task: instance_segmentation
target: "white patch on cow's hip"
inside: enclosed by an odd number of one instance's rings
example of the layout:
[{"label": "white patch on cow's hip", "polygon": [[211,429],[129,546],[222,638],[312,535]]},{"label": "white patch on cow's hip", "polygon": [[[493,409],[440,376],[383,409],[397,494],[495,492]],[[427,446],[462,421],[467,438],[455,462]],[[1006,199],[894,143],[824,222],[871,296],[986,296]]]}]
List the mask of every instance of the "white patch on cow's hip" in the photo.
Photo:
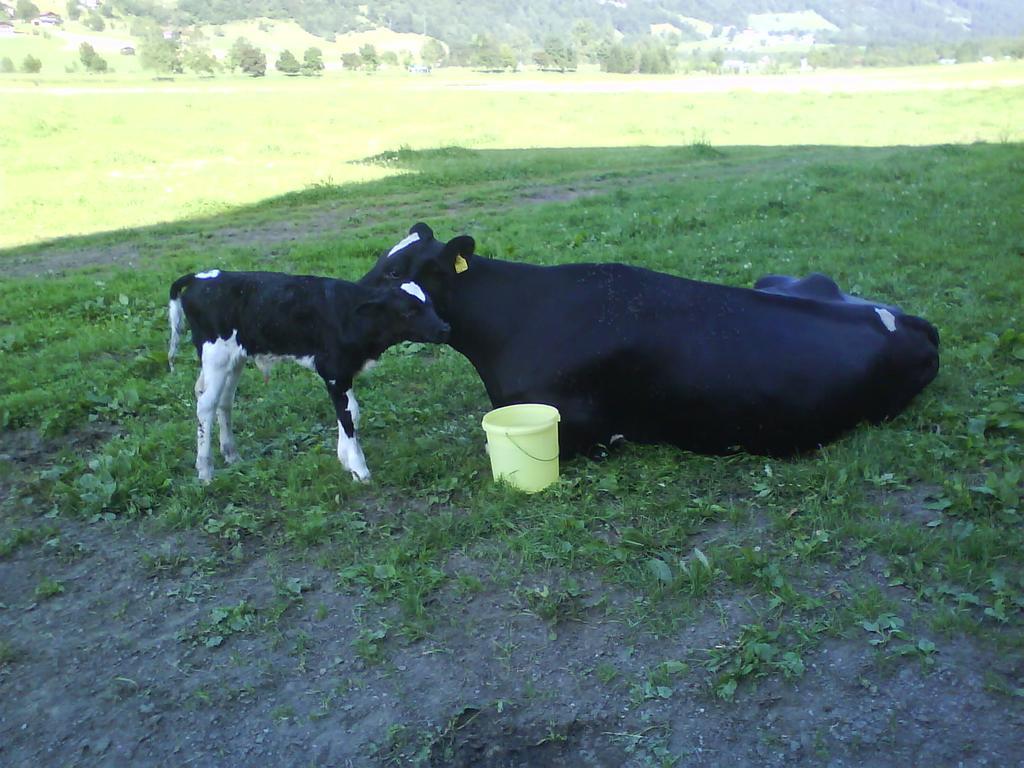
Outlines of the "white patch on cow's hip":
[{"label": "white patch on cow's hip", "polygon": [[875,310],[886,329],[890,332],[895,332],[896,330],[895,316],[887,309],[876,307]]},{"label": "white patch on cow's hip", "polygon": [[196,279],[210,279],[218,277],[220,274],[220,270],[218,269],[211,270],[195,274]]},{"label": "white patch on cow's hip", "polygon": [[411,244],[417,242],[420,238],[417,233],[412,233],[403,239],[393,247],[388,253],[388,257],[392,256],[399,251]]},{"label": "white patch on cow's hip", "polygon": [[215,365],[231,365],[240,357],[248,357],[248,351],[237,341],[237,330],[233,330],[231,335],[228,339],[218,338],[211,342],[204,342],[202,349],[202,361],[205,365],[208,355]]},{"label": "white patch on cow's hip", "polygon": [[378,364],[378,360],[372,358],[367,360],[363,365],[358,373],[362,374],[367,372],[373,369]]},{"label": "white patch on cow's hip", "polygon": [[400,286],[402,290],[418,299],[425,304],[426,301],[426,295],[420,286],[414,282],[406,282]]}]

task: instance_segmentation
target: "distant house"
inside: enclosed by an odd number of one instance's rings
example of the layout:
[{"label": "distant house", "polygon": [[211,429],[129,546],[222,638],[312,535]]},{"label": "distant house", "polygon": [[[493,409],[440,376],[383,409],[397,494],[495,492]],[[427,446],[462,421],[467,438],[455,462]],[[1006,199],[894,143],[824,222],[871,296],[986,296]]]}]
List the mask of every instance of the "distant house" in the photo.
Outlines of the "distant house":
[{"label": "distant house", "polygon": [[87,8],[91,10],[97,10],[102,4],[101,0],[78,0],[78,4],[83,7]]},{"label": "distant house", "polygon": [[134,47],[130,46],[125,46],[120,49],[120,54],[128,56],[134,56],[136,52]]},{"label": "distant house", "polygon": [[431,67],[426,65],[420,64],[413,64],[408,66],[408,72],[414,74],[427,74],[431,73]]},{"label": "distant house", "polygon": [[63,24],[63,20],[61,16],[52,12],[46,12],[32,19],[32,24],[36,26],[59,26]]},{"label": "distant house", "polygon": [[12,37],[16,34],[14,26],[12,23],[4,21],[5,22],[0,22],[0,37]]}]

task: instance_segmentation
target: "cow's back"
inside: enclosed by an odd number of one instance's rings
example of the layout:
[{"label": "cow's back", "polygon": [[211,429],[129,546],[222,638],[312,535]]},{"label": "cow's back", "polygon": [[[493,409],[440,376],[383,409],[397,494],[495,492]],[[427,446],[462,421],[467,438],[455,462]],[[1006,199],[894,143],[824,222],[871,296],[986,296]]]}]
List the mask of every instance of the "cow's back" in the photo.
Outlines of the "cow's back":
[{"label": "cow's back", "polygon": [[453,307],[451,343],[475,364],[495,406],[532,401],[550,403],[562,411],[563,449],[575,452],[620,434],[637,443],[667,442],[694,451],[717,453],[741,448],[758,453],[786,454],[823,444],[865,419],[876,421],[896,415],[936,375],[937,335],[928,322],[867,301],[845,302],[704,283],[619,264],[579,264],[544,268],[478,259],[463,277]]},{"label": "cow's back", "polygon": [[[191,324],[198,325],[212,338],[230,338],[233,334],[249,353],[260,353],[270,349],[287,346],[297,354],[307,354],[321,344],[324,331],[336,325],[333,313],[328,310],[326,291],[337,290],[338,281],[323,277],[267,272],[234,272],[224,271],[211,278],[195,280],[181,296],[182,306]],[[194,331],[193,338],[198,347],[205,340],[196,336]]]}]

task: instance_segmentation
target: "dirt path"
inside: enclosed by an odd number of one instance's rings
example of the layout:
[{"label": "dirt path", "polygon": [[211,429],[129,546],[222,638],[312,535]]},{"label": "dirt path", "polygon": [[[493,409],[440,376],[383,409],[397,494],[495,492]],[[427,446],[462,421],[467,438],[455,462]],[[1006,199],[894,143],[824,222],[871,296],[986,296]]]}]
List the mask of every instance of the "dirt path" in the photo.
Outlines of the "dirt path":
[{"label": "dirt path", "polygon": [[[663,636],[631,627],[621,619],[639,597],[610,589],[595,576],[581,585],[573,616],[551,623],[524,596],[558,575],[545,573],[514,584],[473,555],[455,554],[442,566],[451,579],[429,604],[430,628],[418,638],[394,634],[397,607],[378,604],[339,586],[337,574],[316,564],[316,553],[301,555],[246,537],[239,555],[202,531],[172,533],[137,522],[45,520],[13,501],[18,474],[0,484],[0,541],[10,542],[14,530],[47,529],[0,560],[0,765],[22,768],[44,765],[221,766],[650,766],[671,755],[687,766],[756,765],[767,766],[1024,765],[1024,711],[1020,699],[992,691],[990,674],[1020,678],[1024,671],[999,654],[965,639],[946,643],[932,666],[901,660],[887,662],[860,636],[830,640],[805,657],[806,672],[794,682],[779,678],[741,686],[733,703],[714,698],[701,662],[712,648],[726,648],[750,616],[752,607],[742,595],[721,595],[693,622]],[[4,458],[23,471],[47,466],[51,447],[31,433],[5,433]],[[102,435],[82,436],[84,446]]]},{"label": "dirt path", "polygon": [[[178,235],[165,239],[127,235],[124,242],[113,245],[84,246],[59,242],[26,251],[5,260],[4,271],[8,277],[31,277],[96,266],[120,266],[132,268],[149,263],[174,249],[253,247],[272,256],[280,248],[294,242],[314,240],[337,234],[347,220],[358,219],[362,227],[391,220],[405,212],[411,224],[422,211],[422,206],[410,204],[387,205],[385,201],[366,207],[332,204],[318,204],[299,207],[291,212],[288,220],[254,220],[251,226],[234,225],[206,229],[196,236]],[[534,205],[574,200],[608,191],[595,182],[568,185],[547,185],[526,188],[515,205]],[[445,208],[432,214],[442,215],[481,204],[457,198],[448,201]]]},{"label": "dirt path", "polygon": [[[351,221],[364,228],[399,218],[411,223],[421,218],[460,215],[476,210],[490,214],[524,206],[562,203],[614,192],[626,183],[622,175],[586,174],[564,183],[528,183],[512,186],[506,181],[475,183],[446,198],[442,208],[428,209],[420,202],[393,201],[385,197],[375,199],[372,205],[364,206],[346,202],[318,202],[288,208],[287,219],[243,212],[233,216],[231,225],[199,225],[187,232],[175,223],[168,234],[160,236],[161,226],[128,232],[114,244],[82,245],[91,238],[69,238],[38,246],[14,249],[3,259],[4,274],[10,277],[32,277],[97,266],[120,266],[130,268],[148,265],[168,253],[185,250],[251,247],[272,258],[289,244],[337,235]],[[680,182],[690,178],[737,176],[753,171],[790,170],[819,161],[820,153],[811,149],[798,160],[791,155],[749,162],[714,162],[683,165],[669,170],[640,169],[628,177],[628,185]],[[491,192],[509,202],[484,204]]]}]

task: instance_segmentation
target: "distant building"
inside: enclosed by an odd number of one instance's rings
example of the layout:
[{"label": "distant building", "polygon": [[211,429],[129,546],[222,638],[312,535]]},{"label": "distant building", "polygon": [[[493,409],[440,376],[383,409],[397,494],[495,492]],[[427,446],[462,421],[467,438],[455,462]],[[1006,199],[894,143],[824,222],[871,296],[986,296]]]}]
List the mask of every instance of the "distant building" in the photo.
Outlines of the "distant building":
[{"label": "distant building", "polygon": [[431,67],[426,65],[420,64],[414,64],[408,66],[408,72],[414,74],[429,74],[431,71]]},{"label": "distant building", "polygon": [[102,4],[101,0],[78,0],[78,4],[83,7],[87,8],[91,10],[97,10]]},{"label": "distant building", "polygon": [[132,56],[136,54],[135,48],[131,46],[125,46],[120,49],[120,55]]},{"label": "distant building", "polygon": [[11,37],[15,36],[16,32],[13,24],[9,22],[4,21],[0,23],[0,37]]},{"label": "distant building", "polygon": [[59,26],[63,24],[63,20],[61,16],[52,12],[46,12],[32,19],[32,24],[36,26]]}]

